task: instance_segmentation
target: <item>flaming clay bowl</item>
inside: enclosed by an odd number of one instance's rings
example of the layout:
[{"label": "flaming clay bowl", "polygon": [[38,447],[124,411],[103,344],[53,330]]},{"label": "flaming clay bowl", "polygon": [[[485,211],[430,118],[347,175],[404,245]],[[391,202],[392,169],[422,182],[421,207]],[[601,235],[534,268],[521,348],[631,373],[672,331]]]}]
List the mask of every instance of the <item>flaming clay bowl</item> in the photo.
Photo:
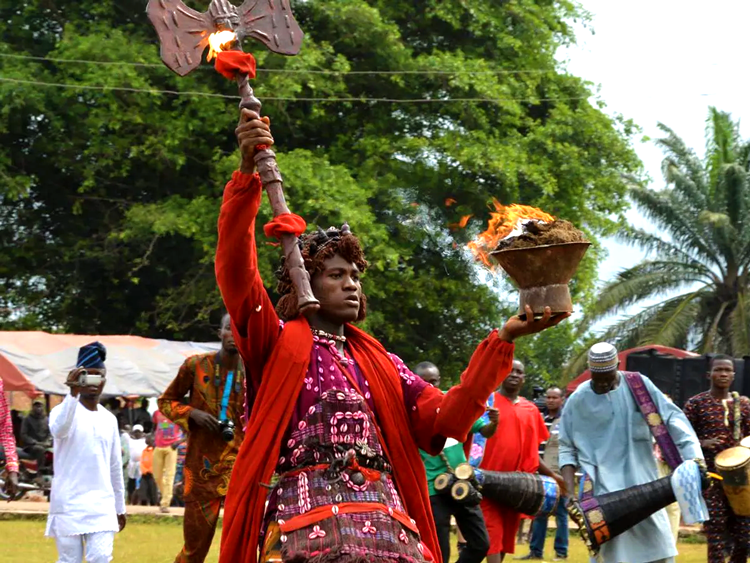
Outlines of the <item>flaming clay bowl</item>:
[{"label": "flaming clay bowl", "polygon": [[537,246],[535,247],[494,251],[490,255],[506,272],[519,287],[520,295],[520,311],[523,315],[526,304],[530,305],[535,315],[541,315],[547,305],[554,313],[572,312],[573,307],[568,284],[591,243],[587,242],[573,242],[558,244]]}]

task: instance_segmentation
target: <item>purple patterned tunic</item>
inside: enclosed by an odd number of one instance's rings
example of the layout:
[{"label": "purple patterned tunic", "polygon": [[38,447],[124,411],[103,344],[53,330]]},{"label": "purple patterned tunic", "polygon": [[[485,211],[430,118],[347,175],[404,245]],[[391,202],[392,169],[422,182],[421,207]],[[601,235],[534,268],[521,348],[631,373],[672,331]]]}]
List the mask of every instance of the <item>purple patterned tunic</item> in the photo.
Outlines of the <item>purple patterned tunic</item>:
[{"label": "purple patterned tunic", "polygon": [[[352,359],[339,353],[334,342],[315,336],[311,362],[287,432],[283,439],[277,471],[279,478],[269,497],[266,513],[266,524],[300,522],[298,529],[284,532],[280,537],[282,561],[305,561],[313,557],[318,561],[355,562],[374,561],[424,562],[421,544],[413,522],[404,513],[404,507],[390,474],[390,468],[371,416],[373,405],[367,383]],[[415,411],[418,397],[427,384],[409,370],[397,356],[390,355],[401,376],[405,407]],[[341,369],[347,369],[359,389],[359,393]]]}]

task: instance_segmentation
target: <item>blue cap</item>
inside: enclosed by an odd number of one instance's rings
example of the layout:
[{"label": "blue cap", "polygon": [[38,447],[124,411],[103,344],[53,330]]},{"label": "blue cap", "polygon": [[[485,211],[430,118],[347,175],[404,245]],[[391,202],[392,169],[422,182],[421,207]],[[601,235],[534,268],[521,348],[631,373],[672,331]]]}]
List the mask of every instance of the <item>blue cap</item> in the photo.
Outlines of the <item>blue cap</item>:
[{"label": "blue cap", "polygon": [[78,357],[76,367],[91,368],[96,368],[101,369],[105,368],[104,362],[106,359],[106,349],[104,345],[97,341],[86,345],[79,349]]}]

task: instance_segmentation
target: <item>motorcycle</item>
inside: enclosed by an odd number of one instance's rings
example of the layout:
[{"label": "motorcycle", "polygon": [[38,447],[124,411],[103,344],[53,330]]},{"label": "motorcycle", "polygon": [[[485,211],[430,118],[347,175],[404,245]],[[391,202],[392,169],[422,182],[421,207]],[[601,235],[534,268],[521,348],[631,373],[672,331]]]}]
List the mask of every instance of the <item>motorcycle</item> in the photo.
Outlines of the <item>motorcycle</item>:
[{"label": "motorcycle", "polygon": [[53,450],[50,446],[45,452],[45,461],[43,467],[39,468],[37,460],[21,448],[16,448],[19,460],[18,485],[18,490],[12,499],[5,491],[5,485],[7,478],[6,460],[4,452],[0,446],[0,500],[20,500],[28,493],[34,491],[43,493],[45,497],[49,498],[52,480],[53,468]]}]

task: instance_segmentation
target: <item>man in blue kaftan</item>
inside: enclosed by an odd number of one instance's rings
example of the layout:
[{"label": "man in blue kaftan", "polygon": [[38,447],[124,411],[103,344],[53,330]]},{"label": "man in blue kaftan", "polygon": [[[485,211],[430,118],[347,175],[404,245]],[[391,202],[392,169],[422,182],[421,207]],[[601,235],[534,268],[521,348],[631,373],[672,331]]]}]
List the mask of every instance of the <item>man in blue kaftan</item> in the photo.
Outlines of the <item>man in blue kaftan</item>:
[{"label": "man in blue kaftan", "polygon": [[[561,420],[559,439],[559,463],[569,491],[574,491],[574,474],[577,466],[592,480],[594,496],[612,492],[655,481],[659,476],[653,450],[651,431],[623,375],[617,370],[618,362],[617,350],[611,344],[601,343],[593,346],[588,356],[593,379],[580,385],[567,401]],[[601,546],[601,559],[606,563],[631,563],[672,562],[678,553],[665,510],[660,510],[632,528]],[[647,377],[641,377],[683,460],[704,459],[696,434],[682,411],[668,400]]]}]

